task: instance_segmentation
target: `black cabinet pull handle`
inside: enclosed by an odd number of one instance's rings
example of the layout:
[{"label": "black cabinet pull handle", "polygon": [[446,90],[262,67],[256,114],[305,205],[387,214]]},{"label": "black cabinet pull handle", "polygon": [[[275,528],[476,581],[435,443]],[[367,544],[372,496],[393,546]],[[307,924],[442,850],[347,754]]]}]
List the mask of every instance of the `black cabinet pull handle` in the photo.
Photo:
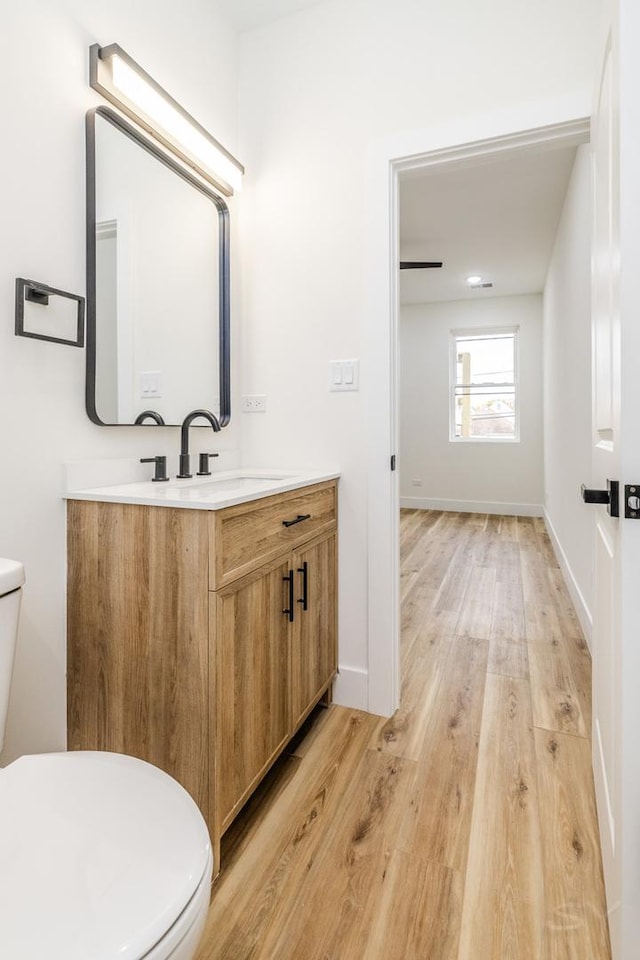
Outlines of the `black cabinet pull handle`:
[{"label": "black cabinet pull handle", "polygon": [[285,527],[289,527],[296,524],[308,519],[311,517],[311,514],[307,514],[303,515],[297,515],[296,519],[290,520],[283,520],[282,523]]},{"label": "black cabinet pull handle", "polygon": [[308,610],[308,562],[304,561],[302,567],[298,568],[298,572],[302,574],[302,583],[303,595],[297,602],[303,605],[303,610]]},{"label": "black cabinet pull handle", "polygon": [[288,615],[289,622],[294,622],[294,574],[292,570],[290,573],[282,578],[285,583],[287,580],[289,585],[288,590],[288,607],[284,608],[282,612]]}]

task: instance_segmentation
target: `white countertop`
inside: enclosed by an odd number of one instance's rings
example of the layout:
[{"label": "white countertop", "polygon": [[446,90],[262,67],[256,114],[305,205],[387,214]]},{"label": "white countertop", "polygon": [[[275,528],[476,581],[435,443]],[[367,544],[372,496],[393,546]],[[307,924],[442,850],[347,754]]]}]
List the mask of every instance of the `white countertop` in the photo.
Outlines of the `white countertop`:
[{"label": "white countertop", "polygon": [[215,473],[208,477],[194,477],[188,480],[173,478],[165,482],[141,481],[67,490],[64,495],[65,499],[113,502],[194,509],[215,510],[334,479],[340,476],[339,472],[332,470],[276,470],[243,468]]}]

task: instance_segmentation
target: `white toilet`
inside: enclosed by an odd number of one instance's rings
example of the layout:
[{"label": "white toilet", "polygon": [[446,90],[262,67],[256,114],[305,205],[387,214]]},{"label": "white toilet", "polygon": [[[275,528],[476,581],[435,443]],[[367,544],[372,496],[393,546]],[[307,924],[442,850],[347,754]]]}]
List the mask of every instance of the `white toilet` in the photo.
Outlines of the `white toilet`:
[{"label": "white toilet", "polygon": [[[90,751],[24,756],[0,770],[0,957],[10,960],[192,960],[206,920],[213,863],[208,831],[203,817],[189,794],[170,776],[142,760],[111,753]],[[2,749],[24,574],[22,563],[0,559],[0,745]]]}]

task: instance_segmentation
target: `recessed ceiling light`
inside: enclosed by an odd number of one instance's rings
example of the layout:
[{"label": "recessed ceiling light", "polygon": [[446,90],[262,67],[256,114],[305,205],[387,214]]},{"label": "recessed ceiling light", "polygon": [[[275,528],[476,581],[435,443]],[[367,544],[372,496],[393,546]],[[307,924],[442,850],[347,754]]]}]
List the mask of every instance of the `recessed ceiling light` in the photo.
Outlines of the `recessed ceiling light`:
[{"label": "recessed ceiling light", "polygon": [[466,281],[469,286],[474,286],[479,285],[482,281],[482,277],[477,275],[471,275],[466,278]]}]

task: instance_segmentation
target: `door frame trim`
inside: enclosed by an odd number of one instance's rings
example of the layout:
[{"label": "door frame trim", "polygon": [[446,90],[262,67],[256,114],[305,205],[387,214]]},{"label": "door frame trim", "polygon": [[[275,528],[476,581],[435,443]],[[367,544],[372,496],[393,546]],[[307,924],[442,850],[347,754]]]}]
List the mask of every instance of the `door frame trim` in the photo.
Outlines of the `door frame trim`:
[{"label": "door frame trim", "polygon": [[538,104],[504,114],[473,117],[432,130],[410,132],[373,144],[368,152],[364,183],[365,197],[367,312],[370,376],[368,435],[368,711],[390,717],[400,705],[399,483],[397,471],[391,472],[390,457],[398,452],[398,415],[399,292],[396,265],[399,254],[399,178],[430,167],[443,167],[507,153],[586,143],[590,135],[590,105],[582,100],[569,102]]}]

